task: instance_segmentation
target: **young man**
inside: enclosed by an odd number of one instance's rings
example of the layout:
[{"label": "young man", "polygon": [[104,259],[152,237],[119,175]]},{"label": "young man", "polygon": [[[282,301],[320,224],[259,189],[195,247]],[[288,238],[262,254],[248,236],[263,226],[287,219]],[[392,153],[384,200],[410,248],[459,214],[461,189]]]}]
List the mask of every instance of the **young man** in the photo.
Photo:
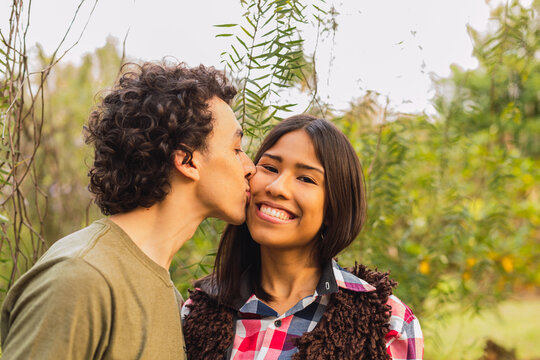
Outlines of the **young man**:
[{"label": "young man", "polygon": [[256,169],[241,148],[242,131],[229,105],[236,92],[221,72],[202,66],[189,68],[182,64],[174,65],[147,63],[141,66],[132,65],[91,114],[87,130],[87,141],[95,147],[95,160],[90,172],[90,189],[103,213],[110,216],[56,242],[32,268],[10,290],[3,304],[0,327],[3,359],[185,359],[179,309],[182,300],[167,272],[173,256],[194,233],[201,221],[208,217],[216,217],[234,224],[243,223],[245,216],[245,205],[249,198],[249,178]]}]

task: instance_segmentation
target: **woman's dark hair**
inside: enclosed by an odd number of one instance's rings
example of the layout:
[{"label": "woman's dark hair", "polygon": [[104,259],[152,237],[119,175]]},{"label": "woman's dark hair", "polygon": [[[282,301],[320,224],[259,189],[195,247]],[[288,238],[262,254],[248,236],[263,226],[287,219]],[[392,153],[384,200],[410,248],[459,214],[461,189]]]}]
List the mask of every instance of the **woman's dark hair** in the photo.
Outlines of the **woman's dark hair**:
[{"label": "woman's dark hair", "polygon": [[[312,140],[316,155],[325,170],[325,199],[324,222],[316,238],[313,256],[321,268],[352,242],[360,231],[365,221],[366,213],[365,185],[362,168],[354,149],[344,134],[328,121],[308,115],[297,115],[284,120],[273,128],[263,142],[254,159],[256,165],[261,156],[286,134],[298,130],[304,130]],[[216,283],[220,302],[231,303],[240,292],[240,279],[248,274],[253,292],[262,300],[271,300],[271,296],[260,286],[260,246],[252,239],[246,224],[238,225],[228,225],[222,236],[215,262],[213,279]]]},{"label": "woman's dark hair", "polygon": [[89,189],[95,196],[95,201],[105,215],[127,212],[140,206],[149,207],[165,198],[169,189],[169,178],[175,150],[183,150],[188,154],[183,162],[190,162],[192,151],[205,149],[206,140],[213,127],[212,115],[207,102],[216,96],[229,104],[237,91],[227,80],[224,74],[212,67],[201,66],[190,68],[182,63],[177,64],[163,63],[146,63],[141,66],[134,64],[123,65],[123,73],[114,88],[110,90],[91,114],[86,129],[86,143],[93,144],[95,151],[94,163],[89,172],[90,182]]}]

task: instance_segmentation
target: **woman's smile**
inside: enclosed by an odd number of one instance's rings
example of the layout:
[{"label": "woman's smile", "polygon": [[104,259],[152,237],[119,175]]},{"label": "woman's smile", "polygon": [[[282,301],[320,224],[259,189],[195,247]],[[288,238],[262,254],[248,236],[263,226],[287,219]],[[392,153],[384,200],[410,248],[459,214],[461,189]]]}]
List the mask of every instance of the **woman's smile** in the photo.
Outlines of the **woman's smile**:
[{"label": "woman's smile", "polygon": [[297,216],[285,209],[270,203],[258,203],[255,207],[256,214],[262,219],[270,222],[276,224],[287,224],[292,222]]}]

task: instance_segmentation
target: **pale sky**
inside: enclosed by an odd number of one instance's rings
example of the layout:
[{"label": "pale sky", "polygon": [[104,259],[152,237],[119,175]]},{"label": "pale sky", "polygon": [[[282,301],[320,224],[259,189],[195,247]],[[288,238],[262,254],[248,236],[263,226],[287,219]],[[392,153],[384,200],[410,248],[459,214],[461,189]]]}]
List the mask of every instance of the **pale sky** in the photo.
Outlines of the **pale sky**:
[{"label": "pale sky", "polygon": [[[321,39],[317,52],[317,69],[319,76],[319,95],[339,110],[346,109],[349,101],[360,96],[368,89],[389,96],[393,110],[411,112],[434,112],[429,102],[432,95],[430,74],[446,77],[453,62],[465,68],[474,68],[478,64],[472,57],[472,44],[466,29],[467,24],[483,32],[489,24],[489,10],[502,0],[469,0],[326,0],[329,5],[333,3],[339,13],[337,20],[339,25],[333,46],[330,38]],[[99,0],[81,41],[62,60],[77,62],[83,54],[103,45],[107,36],[112,35],[121,41],[129,29],[125,52],[133,59],[146,60],[158,60],[167,54],[191,65],[205,64],[220,67],[220,53],[228,47],[228,38],[214,38],[220,30],[211,25],[240,22],[242,11],[239,0]],[[32,21],[28,36],[30,46],[38,41],[49,55],[55,49],[67,28],[79,2],[65,0],[45,1],[32,1]],[[94,0],[86,0],[82,7],[71,36],[66,40],[64,50],[72,45],[78,36],[94,4]],[[0,0],[0,29],[6,32],[11,0]],[[306,53],[311,53],[315,45],[315,28],[307,28],[304,33]],[[295,111],[303,111],[308,96],[291,95],[290,101],[301,103]],[[330,67],[330,53],[336,58]]]}]

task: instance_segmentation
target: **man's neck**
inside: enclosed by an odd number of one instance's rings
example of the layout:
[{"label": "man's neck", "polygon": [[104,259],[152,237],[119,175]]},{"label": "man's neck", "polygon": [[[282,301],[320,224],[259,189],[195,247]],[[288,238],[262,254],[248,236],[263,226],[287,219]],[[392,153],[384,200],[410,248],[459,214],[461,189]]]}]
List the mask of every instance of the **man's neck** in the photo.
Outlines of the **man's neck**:
[{"label": "man's neck", "polygon": [[109,218],[123,229],[137,246],[151,259],[159,265],[168,270],[174,254],[182,247],[184,243],[192,237],[199,225],[206,217],[202,210],[198,208],[192,199],[171,191],[164,200],[148,208],[138,208],[127,213],[113,215]]}]

